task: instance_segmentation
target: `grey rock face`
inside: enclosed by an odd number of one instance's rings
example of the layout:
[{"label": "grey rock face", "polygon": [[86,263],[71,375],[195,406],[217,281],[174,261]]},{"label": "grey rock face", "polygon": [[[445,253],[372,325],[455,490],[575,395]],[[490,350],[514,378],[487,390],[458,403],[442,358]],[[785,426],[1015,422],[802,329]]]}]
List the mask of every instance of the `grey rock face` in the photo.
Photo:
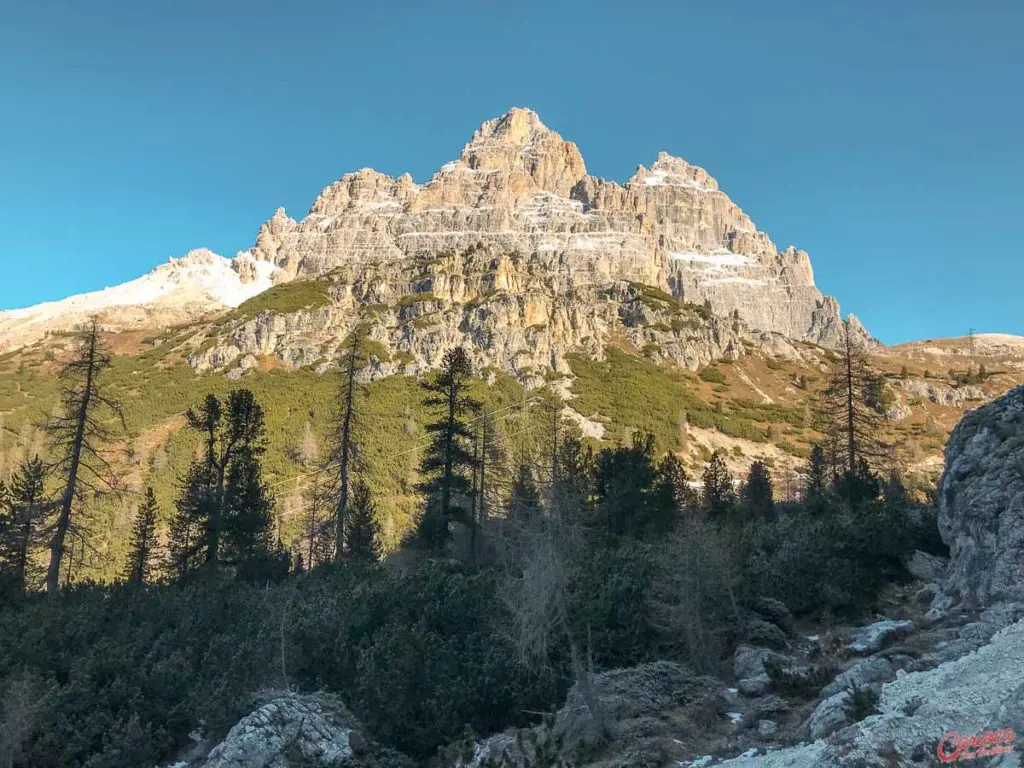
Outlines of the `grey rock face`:
[{"label": "grey rock face", "polygon": [[[774,752],[764,756],[731,760],[720,764],[732,768],[838,768],[842,766],[859,766],[863,768],[925,764],[935,755],[940,739],[952,732],[970,736],[984,730],[1014,729],[1018,734],[1024,731],[1024,667],[1019,662],[1024,656],[1024,622],[1017,622],[999,631],[988,644],[955,660],[944,663],[931,670],[900,675],[883,686],[879,702],[879,713],[836,733],[830,739]],[[1019,765],[1017,754],[1011,753],[992,765]],[[823,711],[819,722],[828,722]]]},{"label": "grey rock face", "polygon": [[863,655],[875,653],[881,650],[889,643],[906,635],[914,628],[914,623],[907,621],[899,621],[886,619],[857,630],[847,648],[852,654]]},{"label": "grey rock face", "polygon": [[770,649],[743,645],[738,647],[735,651],[733,669],[735,677],[740,680],[749,678],[753,678],[766,674],[765,662],[771,660],[779,663],[790,664],[789,658]]},{"label": "grey rock face", "polygon": [[921,397],[940,405],[955,407],[960,407],[969,400],[981,400],[985,399],[985,393],[980,387],[973,385],[966,385],[954,387],[942,383],[915,378],[897,382],[911,396]]},{"label": "grey rock face", "polygon": [[232,728],[223,741],[212,750],[203,764],[204,768],[290,768],[303,765],[335,766],[350,765],[353,754],[352,739],[355,721],[340,702],[333,697],[321,694],[313,696],[284,696],[272,700],[241,720]]},{"label": "grey rock face", "polygon": [[893,678],[897,671],[887,658],[872,657],[858,662],[842,673],[822,689],[821,695],[827,698],[853,687],[863,687],[873,683],[885,682]]},{"label": "grey rock face", "polygon": [[846,712],[846,708],[850,699],[850,694],[846,691],[841,691],[820,702],[812,714],[809,721],[809,730],[811,737],[816,740],[831,734],[848,724],[850,720]]},{"label": "grey rock face", "polygon": [[909,573],[916,578],[928,582],[938,581],[944,576],[949,562],[944,558],[933,555],[916,549],[914,553],[905,564]]},{"label": "grey rock face", "polygon": [[952,433],[945,450],[945,469],[939,484],[939,530],[951,550],[950,570],[944,586],[947,597],[961,600],[970,605],[986,605],[1001,600],[1024,598],[1024,387],[1018,387],[1005,395],[965,415]]},{"label": "grey rock face", "polygon": [[[444,165],[427,183],[417,185],[407,174],[395,179],[366,168],[346,175],[322,191],[305,219],[296,222],[280,210],[262,226],[250,254],[279,267],[290,278],[317,276],[336,269],[358,272],[361,284],[377,282],[380,268],[427,262],[474,248],[523,261],[549,297],[621,281],[653,285],[684,301],[700,305],[708,301],[716,315],[731,317],[734,313],[751,328],[827,345],[838,343],[841,330],[838,304],[816,289],[808,255],[792,247],[780,251],[722,191],[706,171],[662,152],[649,169],[641,166],[624,185],[589,176],[577,146],[547,128],[530,110],[514,109],[478,128],[457,159]],[[470,273],[450,275],[456,283]]]}]

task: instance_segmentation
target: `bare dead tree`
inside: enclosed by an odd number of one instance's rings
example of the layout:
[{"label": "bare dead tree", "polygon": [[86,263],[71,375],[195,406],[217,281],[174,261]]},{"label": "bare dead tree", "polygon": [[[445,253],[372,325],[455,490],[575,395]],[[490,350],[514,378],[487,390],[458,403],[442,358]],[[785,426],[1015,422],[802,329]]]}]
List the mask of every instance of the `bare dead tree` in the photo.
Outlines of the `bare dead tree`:
[{"label": "bare dead tree", "polygon": [[54,459],[48,471],[61,479],[60,510],[54,529],[46,581],[47,594],[54,597],[59,590],[61,566],[69,535],[77,536],[84,549],[86,536],[76,517],[87,495],[103,490],[117,492],[118,477],[106,452],[117,437],[126,431],[120,403],[106,394],[100,383],[103,375],[111,366],[111,358],[102,341],[98,320],[94,318],[78,331],[76,354],[60,371],[62,409],[46,425]]},{"label": "bare dead tree", "polygon": [[872,390],[877,384],[877,374],[871,369],[864,348],[851,334],[849,321],[844,321],[844,336],[838,359],[833,365],[819,402],[819,421],[828,438],[827,443],[836,460],[851,475],[856,475],[861,459],[873,466],[885,457],[887,450],[881,439],[881,418],[875,409],[869,405]]},{"label": "bare dead tree", "polygon": [[504,549],[506,574],[503,593],[513,618],[515,644],[521,663],[533,666],[547,664],[555,645],[564,643],[568,650],[574,678],[581,696],[591,716],[599,738],[605,739],[613,735],[593,679],[593,672],[582,642],[571,622],[570,606],[572,597],[573,572],[583,552],[584,534],[578,523],[583,517],[579,509],[571,508],[584,501],[563,487],[557,459],[559,447],[557,443],[558,429],[553,427],[551,448],[553,481],[548,488],[547,514],[534,514],[517,524],[510,520]]}]

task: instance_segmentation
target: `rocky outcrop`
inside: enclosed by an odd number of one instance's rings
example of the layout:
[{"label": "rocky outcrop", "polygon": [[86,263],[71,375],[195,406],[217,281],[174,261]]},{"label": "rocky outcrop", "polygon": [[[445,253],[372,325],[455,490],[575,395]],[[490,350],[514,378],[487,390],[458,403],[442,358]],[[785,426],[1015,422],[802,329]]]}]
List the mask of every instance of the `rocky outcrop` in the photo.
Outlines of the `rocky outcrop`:
[{"label": "rocky outcrop", "polygon": [[[240,720],[196,768],[303,768],[307,766],[358,768],[386,765],[399,768],[409,765],[402,756],[377,748],[361,736],[359,724],[337,697],[324,693],[304,695],[286,693],[271,697],[250,714]],[[187,763],[179,763],[171,768],[186,768]]]},{"label": "rocky outcrop", "polygon": [[[626,669],[613,670],[595,675],[592,682],[604,723],[603,733],[599,730],[594,716],[578,686],[571,688],[564,705],[549,724],[522,731],[498,734],[475,745],[453,761],[454,768],[523,768],[541,765],[600,765],[606,768],[661,764],[665,756],[679,751],[677,738],[699,733],[701,720],[728,722],[722,686],[714,679],[697,675],[681,665],[664,660]],[[580,756],[600,752],[600,760],[581,760]]]},{"label": "rocky outcrop", "polygon": [[954,429],[945,449],[945,468],[938,487],[940,533],[951,550],[950,566],[941,601],[963,601],[969,605],[990,604],[1000,600],[1024,598],[1024,387],[1018,387],[1000,398],[967,414]]},{"label": "rocky outcrop", "polygon": [[395,374],[419,374],[437,367],[446,349],[463,344],[470,352],[478,369],[491,366],[510,372],[521,379],[542,381],[545,371],[569,372],[567,357],[574,353],[598,358],[611,340],[624,341],[655,362],[669,361],[692,370],[715,360],[735,358],[752,348],[773,356],[799,357],[803,353],[778,334],[755,331],[740,320],[722,318],[646,285],[619,281],[600,286],[584,286],[561,295],[550,292],[541,276],[522,260],[473,248],[465,253],[421,263],[380,266],[372,270],[340,269],[317,281],[332,297],[327,305],[286,312],[266,311],[254,317],[228,316],[208,331],[208,340],[190,355],[190,363],[200,372],[254,362],[256,357],[270,355],[296,367],[311,365],[324,368],[336,359],[339,346],[357,322],[368,323],[372,349],[368,378],[380,378]]},{"label": "rocky outcrop", "polygon": [[[818,735],[841,728],[827,739],[754,757],[746,756],[716,764],[726,768],[836,768],[842,767],[875,768],[936,764],[938,751],[950,757],[961,743],[961,760],[974,750],[957,739],[985,732],[1009,737],[1008,728],[1016,734],[1024,733],[1024,668],[1019,664],[1024,655],[1024,622],[1019,621],[997,632],[988,644],[927,671],[904,673],[882,687],[877,713],[845,727],[840,716],[841,693],[825,701],[832,702],[817,713]],[[1011,753],[988,765],[1018,766],[1017,757]],[[1013,738],[1004,743],[1013,748]]]},{"label": "rocky outcrop", "polygon": [[956,387],[937,382],[914,378],[897,381],[902,389],[911,396],[923,398],[935,404],[953,407],[962,407],[967,401],[979,401],[985,399],[985,392],[977,385],[964,385]]}]

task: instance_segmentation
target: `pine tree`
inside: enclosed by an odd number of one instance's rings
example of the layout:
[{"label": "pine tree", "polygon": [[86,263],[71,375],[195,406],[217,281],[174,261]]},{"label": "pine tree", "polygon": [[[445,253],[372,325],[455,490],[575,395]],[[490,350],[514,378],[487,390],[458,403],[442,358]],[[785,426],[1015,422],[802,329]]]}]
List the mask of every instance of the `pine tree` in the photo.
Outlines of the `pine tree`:
[{"label": "pine tree", "polygon": [[685,469],[675,454],[669,452],[658,466],[656,474],[656,502],[657,514],[653,521],[656,532],[667,532],[685,515],[693,513],[700,505],[699,496],[691,486]]},{"label": "pine tree", "polygon": [[154,561],[156,558],[158,543],[156,539],[156,523],[158,512],[158,505],[152,487],[148,487],[143,502],[138,508],[132,530],[130,555],[124,573],[125,581],[136,584],[144,584],[150,580]]},{"label": "pine tree", "polygon": [[340,562],[344,553],[346,519],[350,493],[349,480],[357,448],[354,438],[358,414],[356,406],[357,374],[366,364],[364,345],[366,331],[364,326],[358,324],[348,336],[342,348],[340,366],[341,377],[339,389],[338,408],[334,422],[331,458],[338,468],[337,504],[335,516],[335,543],[334,556],[335,562]]},{"label": "pine tree", "polygon": [[721,454],[716,451],[706,465],[702,475],[703,488],[701,498],[701,503],[704,511],[711,519],[725,519],[731,515],[736,505],[736,496],[733,477],[729,471]]},{"label": "pine tree", "polygon": [[427,500],[418,527],[418,538],[436,553],[442,553],[449,539],[449,523],[456,520],[471,524],[466,503],[473,487],[471,479],[474,463],[471,447],[473,436],[466,422],[466,417],[480,406],[469,394],[472,367],[468,356],[463,348],[457,347],[445,353],[439,375],[421,385],[429,393],[424,401],[425,405],[441,409],[440,418],[425,427],[431,439],[421,463],[420,470],[424,478],[417,488]]},{"label": "pine tree", "polygon": [[819,443],[815,443],[811,449],[808,461],[805,494],[808,501],[817,501],[824,498],[829,487],[827,458],[823,449]]},{"label": "pine tree", "polygon": [[552,507],[564,520],[566,524],[577,525],[582,524],[592,500],[594,489],[594,477],[596,473],[596,459],[592,448],[583,444],[579,438],[571,435],[565,437],[557,447],[557,470],[554,486],[551,490]]},{"label": "pine tree", "polygon": [[378,532],[375,507],[369,487],[362,480],[354,484],[351,503],[349,509],[349,517],[346,533],[346,553],[349,560],[355,562],[376,562],[379,558]]},{"label": "pine tree", "polygon": [[750,467],[747,479],[742,488],[742,498],[744,506],[748,511],[750,515],[756,518],[773,519],[775,514],[773,495],[773,487],[771,474],[762,460],[755,460]]},{"label": "pine tree", "polygon": [[176,504],[177,515],[172,524],[172,564],[179,577],[187,575],[201,564],[212,571],[225,562],[241,564],[248,560],[266,558],[272,554],[272,503],[261,477],[260,456],[265,452],[263,411],[249,390],[233,390],[224,403],[209,395],[198,409],[190,409],[186,414],[189,426],[203,434],[204,454],[191,465],[182,483],[182,491]]},{"label": "pine tree", "polygon": [[12,475],[9,488],[4,488],[0,495],[5,503],[0,508],[4,518],[0,522],[0,579],[15,594],[24,594],[40,575],[33,556],[42,542],[48,516],[52,506],[45,492],[46,468],[41,459],[37,456],[22,464],[18,471]]},{"label": "pine tree", "polygon": [[76,354],[60,371],[59,378],[62,383],[60,413],[48,421],[46,429],[51,441],[51,454],[57,458],[48,469],[61,479],[61,496],[59,512],[50,546],[50,559],[46,580],[47,593],[54,597],[59,590],[61,565],[65,554],[68,537],[76,537],[84,543],[84,534],[76,519],[87,493],[112,488],[113,469],[103,453],[104,447],[116,437],[110,421],[124,423],[119,402],[108,396],[100,384],[103,374],[111,367],[111,359],[102,342],[99,323],[95,318],[76,334]]},{"label": "pine tree", "polygon": [[863,347],[852,337],[849,321],[845,321],[843,343],[838,360],[833,366],[820,400],[820,416],[823,428],[834,447],[837,461],[842,464],[844,475],[856,476],[861,458],[870,463],[885,455],[880,439],[880,417],[872,405],[878,385],[878,378],[870,368]]},{"label": "pine tree", "polygon": [[594,488],[597,518],[596,523],[610,542],[627,535],[636,537],[641,536],[653,527],[653,518],[657,516],[655,508],[657,501],[652,492],[655,485],[654,446],[654,435],[637,432],[633,436],[631,445],[604,449],[598,454]]},{"label": "pine tree", "polygon": [[200,568],[205,560],[204,535],[208,521],[212,515],[211,506],[214,502],[216,482],[216,473],[208,462],[194,461],[180,482],[181,490],[175,504],[176,512],[171,521],[169,535],[169,577],[181,581]]},{"label": "pine tree", "polygon": [[250,447],[238,454],[229,467],[224,496],[223,558],[224,562],[238,565],[258,561],[266,558],[274,551],[277,544],[274,535],[273,502],[263,481],[259,458],[262,448]]}]

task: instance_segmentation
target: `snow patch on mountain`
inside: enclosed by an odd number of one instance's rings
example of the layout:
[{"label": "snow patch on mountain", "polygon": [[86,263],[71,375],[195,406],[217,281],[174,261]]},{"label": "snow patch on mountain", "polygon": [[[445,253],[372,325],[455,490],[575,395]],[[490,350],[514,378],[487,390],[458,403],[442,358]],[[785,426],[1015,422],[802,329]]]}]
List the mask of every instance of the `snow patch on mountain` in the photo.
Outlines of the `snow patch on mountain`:
[{"label": "snow patch on mountain", "polygon": [[182,314],[181,320],[186,320],[200,312],[235,307],[273,286],[278,270],[272,263],[256,259],[246,251],[228,259],[206,249],[197,249],[178,259],[172,258],[146,275],[119,285],[25,308],[0,312],[0,350],[35,341],[48,331],[69,329],[95,314],[102,314],[104,321],[119,325],[117,313],[123,314],[127,325],[142,325],[147,314]]}]

